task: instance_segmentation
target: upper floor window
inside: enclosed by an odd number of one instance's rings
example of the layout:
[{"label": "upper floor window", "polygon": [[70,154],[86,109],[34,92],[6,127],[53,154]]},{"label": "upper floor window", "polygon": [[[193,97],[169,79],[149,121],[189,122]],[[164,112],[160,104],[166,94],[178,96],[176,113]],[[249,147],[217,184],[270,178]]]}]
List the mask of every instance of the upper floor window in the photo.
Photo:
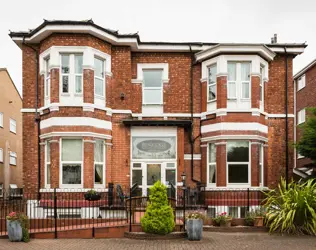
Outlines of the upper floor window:
[{"label": "upper floor window", "polygon": [[212,101],[216,100],[216,74],[217,70],[216,63],[208,68],[208,101]]},{"label": "upper floor window", "polygon": [[0,127],[3,127],[3,114],[4,113],[0,112]]},{"label": "upper floor window", "polygon": [[210,143],[208,149],[209,149],[208,154],[208,184],[216,184],[216,145],[214,143]]},{"label": "upper floor window", "polygon": [[50,67],[49,69],[50,62],[50,58],[46,58],[45,61],[45,88],[44,86],[45,90],[45,96],[46,98],[50,96]]},{"label": "upper floor window", "polygon": [[105,66],[104,60],[98,58],[94,58],[94,87],[94,92],[96,96],[101,97],[105,97],[105,73],[104,75],[105,70],[104,66]]},{"label": "upper floor window", "polygon": [[299,111],[297,115],[297,124],[300,124],[305,122],[306,117],[306,113],[305,109],[303,109]]},{"label": "upper floor window", "polygon": [[4,149],[0,148],[0,161],[2,164],[3,160],[3,150]]},{"label": "upper floor window", "polygon": [[63,94],[82,94],[83,86],[83,56],[79,54],[62,54],[61,57],[61,80],[62,84],[61,89]]},{"label": "upper floor window", "polygon": [[10,132],[16,133],[16,120],[15,120],[11,118],[10,119]]},{"label": "upper floor window", "polygon": [[305,79],[306,79],[305,75],[301,76],[297,81],[297,91],[298,91],[305,87],[306,86],[306,82]]},{"label": "upper floor window", "polygon": [[163,104],[163,93],[162,70],[158,69],[152,69],[150,70],[143,70],[143,104],[155,104],[159,105]]},{"label": "upper floor window", "polygon": [[250,99],[250,63],[248,62],[228,62],[228,71],[227,92],[227,98],[230,99]]},{"label": "upper floor window", "polygon": [[12,165],[16,166],[17,164],[17,154],[14,152],[10,152],[10,165]]}]

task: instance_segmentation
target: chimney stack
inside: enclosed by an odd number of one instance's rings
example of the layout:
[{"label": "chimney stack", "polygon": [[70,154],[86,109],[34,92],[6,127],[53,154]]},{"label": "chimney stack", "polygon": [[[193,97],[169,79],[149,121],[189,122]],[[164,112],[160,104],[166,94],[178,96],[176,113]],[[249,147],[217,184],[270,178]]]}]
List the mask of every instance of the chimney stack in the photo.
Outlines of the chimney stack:
[{"label": "chimney stack", "polygon": [[271,44],[273,44],[277,43],[277,34],[273,34],[275,35],[271,38]]}]

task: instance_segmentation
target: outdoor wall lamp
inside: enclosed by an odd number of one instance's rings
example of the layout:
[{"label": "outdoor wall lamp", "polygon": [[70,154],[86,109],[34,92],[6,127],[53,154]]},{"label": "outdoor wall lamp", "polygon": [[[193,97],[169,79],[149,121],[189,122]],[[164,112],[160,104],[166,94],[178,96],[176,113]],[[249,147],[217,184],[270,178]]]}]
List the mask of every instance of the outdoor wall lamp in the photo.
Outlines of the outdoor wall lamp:
[{"label": "outdoor wall lamp", "polygon": [[184,188],[185,186],[186,175],[184,171],[181,176],[182,181],[183,185]]}]

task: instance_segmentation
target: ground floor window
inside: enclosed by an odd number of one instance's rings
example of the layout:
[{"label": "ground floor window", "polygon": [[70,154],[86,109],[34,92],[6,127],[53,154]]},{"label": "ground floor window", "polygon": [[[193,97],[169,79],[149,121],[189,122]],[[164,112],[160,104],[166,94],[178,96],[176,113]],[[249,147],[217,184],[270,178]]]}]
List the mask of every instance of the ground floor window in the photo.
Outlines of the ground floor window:
[{"label": "ground floor window", "polygon": [[259,149],[259,184],[260,186],[264,186],[264,149],[263,144],[260,144]]},{"label": "ground floor window", "polygon": [[227,170],[228,184],[250,184],[249,177],[250,156],[249,149],[249,141],[228,141],[226,150],[227,152]]},{"label": "ground floor window", "polygon": [[228,207],[228,214],[233,218],[245,218],[247,211],[247,207],[239,207],[231,206],[233,207]]},{"label": "ground floor window", "polygon": [[50,186],[51,182],[50,183],[51,175],[51,165],[50,148],[50,142],[48,141],[46,142],[45,159],[45,186],[48,187]]},{"label": "ground floor window", "polygon": [[211,185],[215,185],[216,183],[216,147],[214,143],[210,143],[208,146],[208,174],[207,172],[208,178],[208,184]]},{"label": "ground floor window", "polygon": [[105,184],[105,148],[104,141],[102,140],[97,140],[95,141],[94,152],[94,184],[95,186],[100,185],[104,186]]},{"label": "ground floor window", "polygon": [[83,165],[83,146],[82,139],[62,139],[61,152],[61,184],[65,186],[65,185],[71,187],[77,187],[75,186],[81,187],[83,183],[82,177]]}]

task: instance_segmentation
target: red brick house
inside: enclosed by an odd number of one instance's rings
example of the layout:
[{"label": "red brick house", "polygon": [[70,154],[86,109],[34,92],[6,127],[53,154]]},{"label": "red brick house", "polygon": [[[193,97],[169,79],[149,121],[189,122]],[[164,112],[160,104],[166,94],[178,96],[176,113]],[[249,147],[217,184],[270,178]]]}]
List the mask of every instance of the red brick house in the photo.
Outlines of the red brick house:
[{"label": "red brick house", "polygon": [[[316,82],[315,78],[316,74],[316,60],[314,60],[296,74],[294,76],[295,101],[295,110],[296,118],[295,125],[296,123],[295,138],[296,142],[300,138],[302,131],[298,126],[304,123],[306,119],[306,108],[311,107],[316,107],[316,97],[315,99],[316,91]],[[313,175],[313,168],[311,164],[312,162],[310,159],[303,156],[296,152],[295,153],[295,162],[296,164],[294,172],[300,177],[307,178]]]},{"label": "red brick house", "polygon": [[294,141],[294,92],[292,68],[293,59],[304,51],[306,44],[243,44],[142,42],[137,34],[123,34],[103,28],[90,21],[45,21],[40,26],[27,32],[11,32],[10,36],[23,52],[23,173],[26,192],[46,191],[50,188],[67,189],[73,188],[107,190],[109,183],[120,184],[127,187],[137,182],[140,186],[140,193],[146,194],[149,187],[157,180],[177,186],[182,186],[181,175],[186,173],[186,185],[193,186],[200,182],[205,184],[207,189],[226,188],[258,188],[276,185],[288,165],[288,174],[292,174],[294,163],[294,150],[286,145]]}]

